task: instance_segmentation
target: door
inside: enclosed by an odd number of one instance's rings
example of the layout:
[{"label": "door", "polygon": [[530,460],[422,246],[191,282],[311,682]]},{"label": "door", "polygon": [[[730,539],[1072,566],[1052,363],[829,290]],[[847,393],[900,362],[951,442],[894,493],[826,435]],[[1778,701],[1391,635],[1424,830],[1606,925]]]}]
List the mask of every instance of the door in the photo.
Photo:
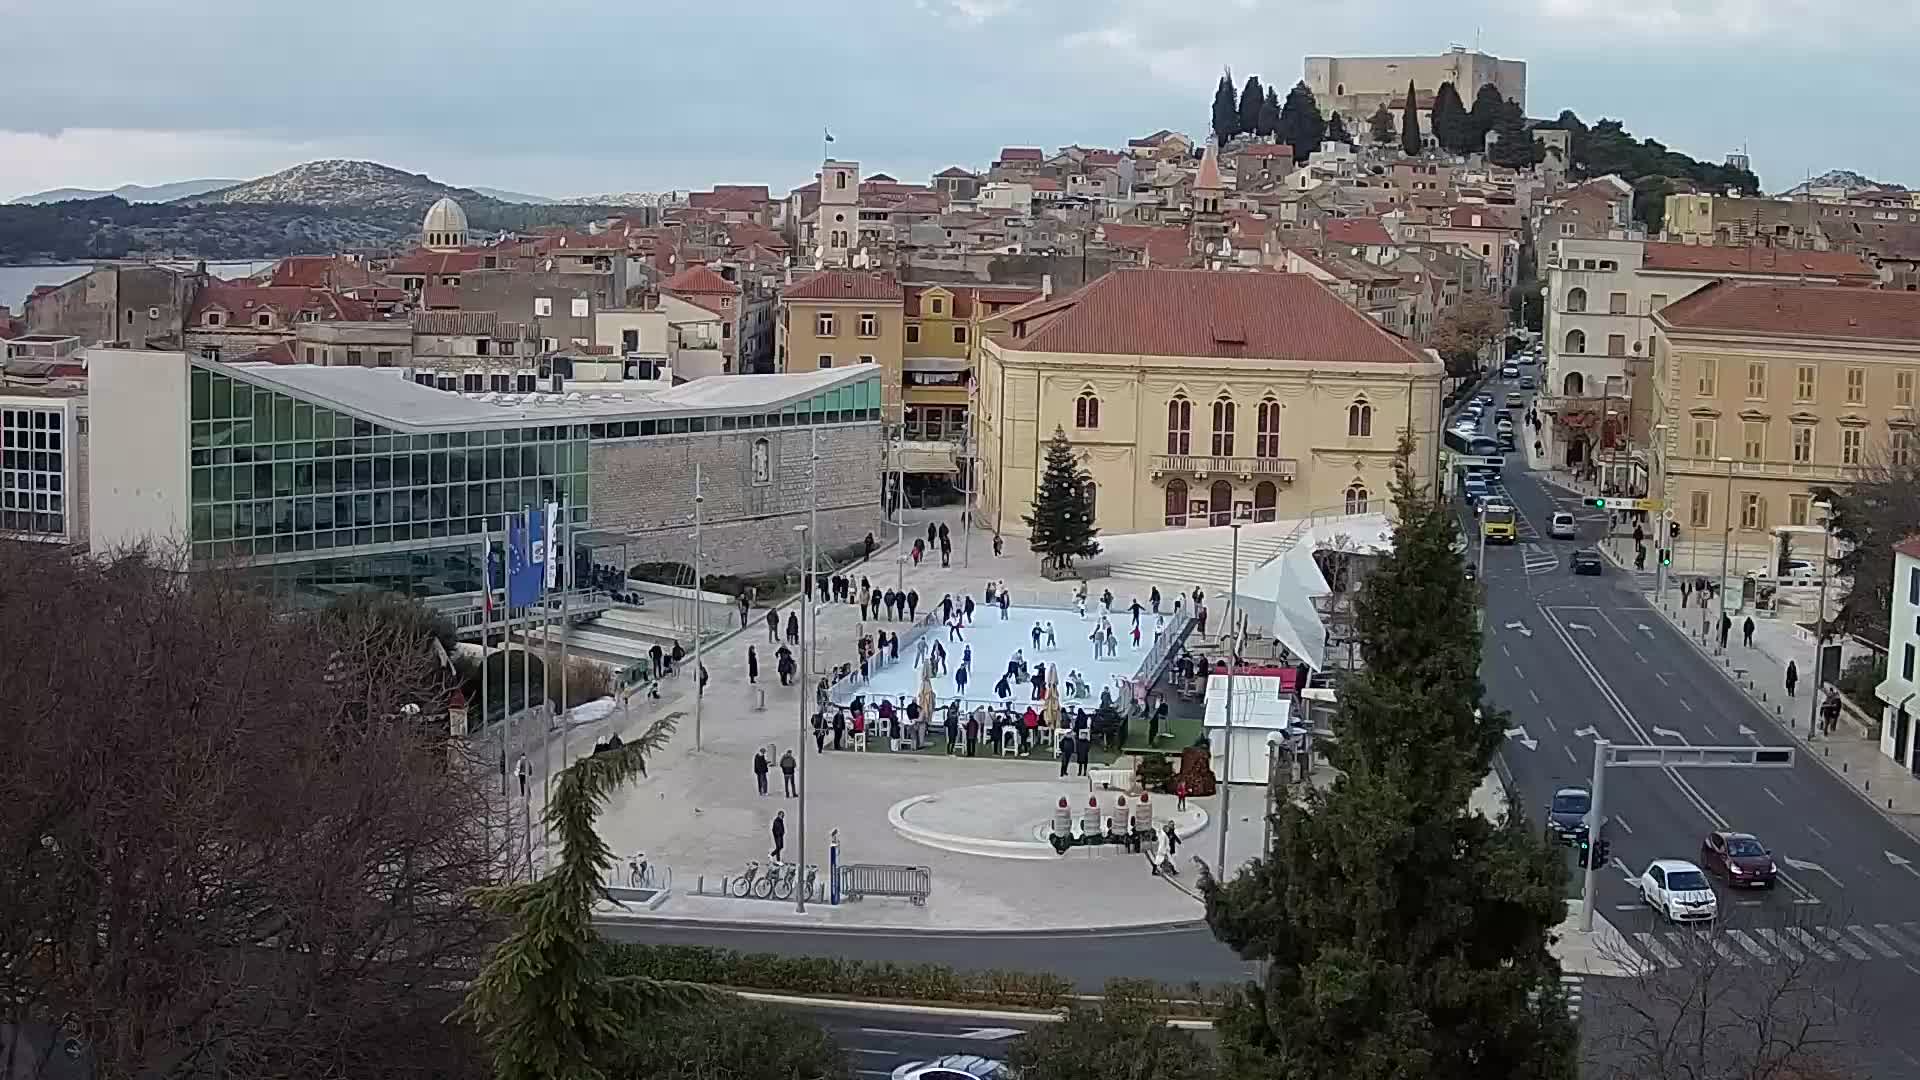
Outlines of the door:
[{"label": "door", "polygon": [[1896,728],[1894,742],[1894,754],[1896,762],[1909,765],[1916,775],[1920,775],[1920,761],[1910,761],[1910,758],[1920,758],[1920,755],[1912,755],[1908,743],[1911,727],[1910,716],[1903,705],[1896,711]]},{"label": "door", "polygon": [[1228,525],[1232,520],[1232,505],[1233,493],[1231,485],[1225,481],[1215,481],[1210,488],[1209,524],[1213,526]]}]

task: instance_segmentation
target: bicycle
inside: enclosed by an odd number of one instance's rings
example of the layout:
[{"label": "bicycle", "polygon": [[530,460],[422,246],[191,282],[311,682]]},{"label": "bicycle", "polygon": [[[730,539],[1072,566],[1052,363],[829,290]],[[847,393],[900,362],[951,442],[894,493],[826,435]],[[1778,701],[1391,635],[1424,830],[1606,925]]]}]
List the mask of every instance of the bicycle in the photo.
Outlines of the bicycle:
[{"label": "bicycle", "polygon": [[756,861],[749,861],[741,874],[730,880],[723,879],[723,895],[736,894],[743,898],[750,895],[750,891],[760,870],[760,863]]},{"label": "bicycle", "polygon": [[628,858],[627,887],[636,889],[653,888],[655,884],[653,870],[644,853],[636,852]]},{"label": "bicycle", "polygon": [[772,892],[773,898],[781,900],[791,899],[798,875],[798,868],[792,863],[780,863],[774,872],[777,876]]},{"label": "bicycle", "polygon": [[790,864],[774,860],[756,882],[752,882],[750,892],[744,894],[759,899],[768,899],[772,898],[781,878],[786,872]]}]

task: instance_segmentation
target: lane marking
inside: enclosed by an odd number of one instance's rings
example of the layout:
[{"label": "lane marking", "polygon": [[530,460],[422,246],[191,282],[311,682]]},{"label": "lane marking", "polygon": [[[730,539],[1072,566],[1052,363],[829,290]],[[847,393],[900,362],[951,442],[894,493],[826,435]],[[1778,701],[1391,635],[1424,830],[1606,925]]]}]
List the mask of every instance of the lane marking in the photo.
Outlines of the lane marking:
[{"label": "lane marking", "polygon": [[1745,932],[1737,929],[1731,929],[1726,931],[1727,936],[1762,964],[1771,964],[1775,962],[1773,956],[1751,939]]},{"label": "lane marking", "polygon": [[1623,817],[1616,815],[1610,815],[1609,819],[1611,823],[1617,825],[1630,835],[1632,835],[1634,830],[1629,826]]},{"label": "lane marking", "polygon": [[1885,938],[1901,948],[1916,955],[1920,955],[1920,943],[1916,941],[1887,923],[1877,923],[1874,928]]},{"label": "lane marking", "polygon": [[[1804,947],[1810,952],[1824,960],[1835,961],[1839,959],[1837,955],[1825,947],[1821,942],[1805,929],[1798,927],[1787,927],[1784,932]],[[1861,959],[1866,959],[1863,952]]]},{"label": "lane marking", "polygon": [[1503,642],[1500,647],[1504,655],[1510,658],[1512,654],[1506,645]]},{"label": "lane marking", "polygon": [[1711,742],[1718,742],[1716,733],[1712,729],[1706,725],[1702,723],[1701,728]]},{"label": "lane marking", "polygon": [[1756,928],[1753,932],[1765,941],[1789,960],[1796,963],[1804,961],[1805,955],[1797,948],[1780,935],[1770,928]]},{"label": "lane marking", "polygon": [[1530,688],[1529,687],[1528,692],[1534,704],[1540,704],[1541,700],[1535,691]]},{"label": "lane marking", "polygon": [[1831,841],[1810,824],[1805,826],[1808,832],[1810,833],[1824,844],[1831,846]]},{"label": "lane marking", "polygon": [[1635,932],[1634,936],[1644,950],[1650,954],[1658,961],[1668,968],[1680,968],[1681,964],[1652,934],[1645,932]]},{"label": "lane marking", "polygon": [[1543,715],[1543,719],[1546,723],[1549,729],[1557,733],[1557,726],[1550,716]]},{"label": "lane marking", "polygon": [[1762,790],[1778,804],[1784,806],[1783,800],[1768,787],[1763,785]]},{"label": "lane marking", "polygon": [[1820,933],[1830,942],[1845,951],[1856,960],[1864,961],[1870,959],[1870,955],[1863,949],[1849,941],[1842,935],[1838,929],[1831,927],[1820,927]]},{"label": "lane marking", "polygon": [[1514,670],[1517,675],[1524,680],[1526,676],[1517,664],[1514,666]]},{"label": "lane marking", "polygon": [[1634,650],[1634,654],[1637,662],[1643,665],[1647,663],[1643,655],[1638,652],[1638,650]]},{"label": "lane marking", "polygon": [[1683,698],[1678,698],[1676,699],[1683,709],[1689,712],[1693,711],[1689,703]]},{"label": "lane marking", "polygon": [[1703,937],[1707,945],[1719,956],[1733,966],[1738,967],[1746,966],[1746,960],[1735,953],[1729,945],[1718,935],[1709,930]]},{"label": "lane marking", "polygon": [[1885,957],[1897,959],[1901,958],[1900,952],[1875,937],[1864,928],[1856,925],[1848,925],[1847,931]]},{"label": "lane marking", "polygon": [[1663,685],[1669,685],[1665,676],[1665,675],[1659,672],[1654,672],[1656,679]]},{"label": "lane marking", "polygon": [[1563,750],[1570,761],[1576,766],[1580,763],[1570,747],[1563,745]]}]

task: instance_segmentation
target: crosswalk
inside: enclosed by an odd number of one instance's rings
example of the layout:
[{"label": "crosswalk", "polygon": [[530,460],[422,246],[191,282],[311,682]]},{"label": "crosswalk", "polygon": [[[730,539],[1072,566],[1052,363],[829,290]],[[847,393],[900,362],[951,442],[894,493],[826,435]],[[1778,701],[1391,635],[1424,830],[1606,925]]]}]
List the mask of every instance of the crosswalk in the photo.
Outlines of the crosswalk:
[{"label": "crosswalk", "polygon": [[1560,559],[1551,549],[1538,543],[1524,543],[1522,547],[1523,567],[1528,576],[1550,573],[1560,568]]},{"label": "crosswalk", "polygon": [[1898,923],[1849,924],[1844,926],[1752,926],[1704,925],[1625,933],[1617,947],[1623,955],[1614,958],[1633,970],[1677,969],[1690,966],[1766,966],[1778,963],[1895,961],[1911,964],[1920,960],[1920,922],[1907,921]]}]

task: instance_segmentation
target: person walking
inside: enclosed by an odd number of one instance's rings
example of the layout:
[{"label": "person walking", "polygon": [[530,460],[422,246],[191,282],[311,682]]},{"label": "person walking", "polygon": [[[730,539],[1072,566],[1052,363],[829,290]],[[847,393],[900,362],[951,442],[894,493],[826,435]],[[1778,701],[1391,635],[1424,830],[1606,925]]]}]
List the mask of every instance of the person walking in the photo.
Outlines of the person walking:
[{"label": "person walking", "polygon": [[1753,646],[1753,638],[1756,627],[1755,623],[1751,616],[1745,618],[1742,629],[1743,631],[1743,646],[1750,648]]},{"label": "person walking", "polygon": [[907,613],[907,617],[909,621],[917,618],[917,608],[920,598],[916,589],[909,589],[906,595]]},{"label": "person walking", "polygon": [[1682,601],[1682,608],[1686,607],[1688,603],[1692,589],[1692,583],[1690,578],[1682,578],[1680,584],[1680,589]]},{"label": "person walking", "polygon": [[1150,596],[1150,606],[1153,613],[1159,614],[1161,609],[1162,598],[1160,590],[1156,586],[1151,589]]},{"label": "person walking", "polygon": [[1188,794],[1188,787],[1185,779],[1180,779],[1175,782],[1174,791],[1177,800],[1176,809],[1183,812],[1187,809],[1186,802]]},{"label": "person walking", "polygon": [[1789,698],[1794,697],[1799,679],[1796,662],[1790,659],[1786,668],[1784,681],[1786,692]]},{"label": "person walking", "polygon": [[786,626],[786,639],[789,644],[798,645],[800,641],[800,623],[797,611],[789,614]]},{"label": "person walking", "polygon": [[1076,740],[1071,733],[1062,733],[1058,739],[1059,745],[1058,757],[1059,761],[1059,776],[1063,778],[1067,776],[1074,757],[1074,747]]},{"label": "person walking", "polygon": [[778,763],[783,774],[784,788],[784,796],[789,798],[797,797],[796,775],[797,761],[791,749],[787,749],[783,754]]},{"label": "person walking", "polygon": [[656,643],[650,647],[648,654],[650,662],[650,671],[652,676],[655,680],[662,678],[664,673],[664,654],[660,645]]},{"label": "person walking", "polygon": [[1139,626],[1142,614],[1144,609],[1136,596],[1129,608],[1132,617],[1132,621],[1135,628]]},{"label": "person walking", "polygon": [[528,783],[531,772],[531,767],[528,758],[523,754],[518,759],[515,765],[515,774],[518,781],[521,796],[524,800],[528,795]]},{"label": "person walking", "polygon": [[1723,613],[1720,621],[1719,630],[1719,645],[1722,650],[1726,648],[1732,624],[1730,616]]},{"label": "person walking", "polygon": [[950,568],[951,543],[947,538],[943,536],[940,541],[941,559],[941,564],[943,568]]},{"label": "person walking", "polygon": [[784,816],[784,810],[776,812],[770,830],[773,846],[769,857],[776,862],[780,861],[784,847],[786,831]]},{"label": "person walking", "polygon": [[844,710],[836,710],[833,722],[833,744],[836,751],[843,750],[843,741],[846,733],[847,719]]},{"label": "person walking", "polygon": [[975,605],[971,595],[966,595],[963,600],[962,606],[963,622],[970,625],[973,621]]},{"label": "person walking", "polygon": [[937,530],[937,535],[939,540],[943,546],[950,546],[950,531],[948,525],[944,523],[940,523]]},{"label": "person walking", "polygon": [[746,593],[742,592],[737,598],[741,629],[745,629],[748,624],[750,613],[750,601]]},{"label": "person walking", "polygon": [[1075,743],[1075,756],[1077,767],[1077,775],[1083,777],[1088,775],[1088,769],[1091,740],[1087,738],[1076,738]]},{"label": "person walking", "polygon": [[764,798],[768,793],[768,783],[769,763],[764,749],[758,749],[755,753],[752,766],[756,781],[757,793]]},{"label": "person walking", "polygon": [[870,531],[865,537],[863,541],[863,558],[870,561],[877,545],[873,534]]},{"label": "person walking", "polygon": [[944,595],[941,602],[942,620],[943,623],[951,620],[953,612],[953,600],[950,593]]},{"label": "person walking", "polygon": [[705,687],[709,681],[709,673],[703,662],[698,665],[698,681],[697,696],[703,697]]},{"label": "person walking", "polygon": [[992,549],[994,557],[1001,557],[1003,553],[1003,539],[1001,535],[997,533],[992,537]]},{"label": "person walking", "polygon": [[930,547],[936,544],[938,537],[937,525],[933,522],[929,522],[927,528],[926,544]]},{"label": "person walking", "polygon": [[955,670],[954,677],[956,684],[956,694],[963,697],[969,677],[969,671],[965,664]]},{"label": "person walking", "polygon": [[911,551],[911,557],[914,565],[917,569],[921,562],[924,552],[924,543],[920,539],[916,538]]},{"label": "person walking", "polygon": [[998,604],[1002,621],[1007,621],[1009,617],[1010,593],[1004,589],[999,595],[998,600]]},{"label": "person walking", "polygon": [[757,654],[755,646],[749,644],[747,652],[747,666],[750,685],[757,684],[758,666]]}]

